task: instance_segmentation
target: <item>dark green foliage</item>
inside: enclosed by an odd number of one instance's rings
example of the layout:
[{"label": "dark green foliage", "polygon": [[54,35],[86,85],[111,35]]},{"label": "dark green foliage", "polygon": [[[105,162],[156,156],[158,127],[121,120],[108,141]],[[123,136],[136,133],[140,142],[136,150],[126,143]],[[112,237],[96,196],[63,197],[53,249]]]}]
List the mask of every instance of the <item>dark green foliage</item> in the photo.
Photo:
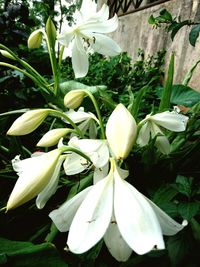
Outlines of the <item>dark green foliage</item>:
[{"label": "dark green foliage", "polygon": [[189,20],[187,20],[181,21],[181,18],[172,18],[172,16],[166,9],[162,9],[159,14],[159,16],[155,16],[155,17],[152,15],[150,16],[148,22],[155,27],[161,27],[162,23],[163,24],[165,25],[165,29],[169,32],[171,32],[171,38],[173,41],[178,31],[185,26],[192,26],[192,27],[189,33],[189,41],[192,46],[195,46],[197,40],[199,36],[200,28],[200,23]]}]

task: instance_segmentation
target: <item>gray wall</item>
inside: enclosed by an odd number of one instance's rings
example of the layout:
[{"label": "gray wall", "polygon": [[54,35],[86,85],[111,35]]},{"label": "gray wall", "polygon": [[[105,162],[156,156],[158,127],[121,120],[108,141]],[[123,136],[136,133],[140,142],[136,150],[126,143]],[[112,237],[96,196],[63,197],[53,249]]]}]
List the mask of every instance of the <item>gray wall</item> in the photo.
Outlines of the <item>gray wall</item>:
[{"label": "gray wall", "polygon": [[[200,0],[174,0],[158,5],[133,13],[119,17],[119,26],[116,32],[112,33],[111,35],[116,42],[120,45],[123,51],[127,51],[129,55],[133,58],[133,60],[137,58],[137,52],[139,47],[145,50],[146,55],[155,53],[163,48],[167,50],[166,63],[167,65],[171,52],[175,51],[175,82],[180,83],[189,69],[200,57],[200,37],[194,49],[189,43],[188,36],[190,29],[188,26],[183,27],[176,36],[173,42],[172,41],[169,34],[164,31],[164,28],[152,29],[152,26],[148,24],[148,19],[151,14],[158,15],[161,9],[165,8],[171,12],[173,16],[181,16],[181,20],[190,19],[200,22]],[[200,65],[196,70],[190,84],[190,86],[200,91]],[[98,2],[99,8],[102,3],[107,1],[103,0]]]}]

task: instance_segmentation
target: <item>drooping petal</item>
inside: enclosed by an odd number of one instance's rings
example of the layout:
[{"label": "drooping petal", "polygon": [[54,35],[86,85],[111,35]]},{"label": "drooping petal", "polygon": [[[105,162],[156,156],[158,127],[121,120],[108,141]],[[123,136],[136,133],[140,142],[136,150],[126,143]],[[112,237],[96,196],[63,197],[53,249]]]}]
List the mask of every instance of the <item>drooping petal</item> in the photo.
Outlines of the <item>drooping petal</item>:
[{"label": "drooping petal", "polygon": [[106,164],[106,165],[100,168],[95,168],[93,176],[93,184],[95,184],[104,178],[108,175],[109,167],[109,163]]},{"label": "drooping petal", "polygon": [[137,133],[137,126],[135,121],[133,117],[123,104],[118,104],[117,106],[112,113],[109,118],[106,127],[106,136],[111,149],[114,155],[117,159],[125,159],[129,154],[134,144]]},{"label": "drooping petal", "polygon": [[93,113],[89,112],[85,112],[83,107],[81,107],[76,111],[72,109],[67,112],[66,113],[67,116],[76,123],[79,123],[84,121],[90,118],[93,119],[99,123],[98,119],[96,117]]},{"label": "drooping petal", "polygon": [[166,154],[166,155],[170,153],[170,144],[167,138],[163,133],[159,127],[154,123],[152,121],[151,126],[152,126],[151,129],[151,134],[152,138],[153,138],[157,137],[156,138],[155,144],[158,149],[161,153]]},{"label": "drooping petal", "polygon": [[84,199],[87,195],[90,190],[91,190],[92,186],[91,186],[89,187],[88,187],[79,193],[69,200],[65,202],[62,206],[57,209],[52,211],[49,215],[49,216],[52,220],[60,232],[67,232],[69,229],[73,219],[79,207]]},{"label": "drooping petal", "polygon": [[102,21],[89,21],[79,26],[79,28],[83,35],[87,36],[87,33],[106,33],[110,33],[116,30],[118,26],[118,18],[116,14],[115,16],[108,20]]},{"label": "drooping petal", "polygon": [[99,53],[103,55],[110,56],[114,56],[118,55],[122,51],[118,44],[113,40],[109,37],[105,35],[101,34],[99,34],[95,33],[94,35],[93,33],[94,40],[93,44],[91,46],[94,51]]},{"label": "drooping petal", "polygon": [[145,198],[150,204],[156,214],[157,217],[163,233],[164,235],[168,235],[169,236],[174,235],[180,231],[186,226],[183,225],[178,223],[174,220],[162,210],[155,204],[152,201],[145,197]]},{"label": "drooping petal", "polygon": [[118,261],[122,262],[127,261],[130,256],[132,252],[132,250],[127,244],[122,237],[117,225],[116,221],[112,219],[112,220],[104,236],[104,241],[109,251],[114,258]]},{"label": "drooping petal", "polygon": [[147,145],[150,139],[150,130],[151,126],[149,122],[148,121],[144,124],[143,124],[140,130],[136,141],[138,145],[139,144],[142,147]]},{"label": "drooping petal", "polygon": [[[94,14],[91,15],[91,12],[89,12],[90,14],[87,19],[87,21],[103,21],[108,19],[109,17],[109,7],[105,4],[103,4],[103,5],[99,11]],[[88,11],[88,6],[87,4],[86,10]],[[87,15],[86,13],[89,13],[87,12],[84,13]],[[81,6],[81,10],[82,12],[82,8]]]},{"label": "drooping petal", "polygon": [[98,242],[102,238],[106,231],[110,222],[112,214],[113,204],[113,180],[111,175],[108,175],[107,178],[100,181],[92,188],[79,208],[72,222],[69,232],[67,244],[72,252],[77,254],[86,252]]},{"label": "drooping petal", "polygon": [[58,148],[47,153],[42,154],[42,155],[26,159],[21,161],[18,159],[13,161],[13,167],[18,173],[19,177],[9,198],[7,205],[7,210],[15,208],[27,202],[32,199],[40,193],[45,187],[49,182],[53,173],[61,153]]},{"label": "drooping petal", "polygon": [[57,39],[59,43],[67,47],[68,47],[73,38],[74,34],[74,29],[72,28],[71,30],[71,28],[67,31],[62,32],[60,35],[58,35]]},{"label": "drooping petal", "polygon": [[161,230],[160,225],[157,218],[155,213],[150,205],[142,195],[132,186],[124,180],[122,180],[118,173],[116,168],[114,175],[115,182],[114,195],[114,211],[119,230],[123,238],[130,247],[138,254],[144,254],[150,251],[155,247],[158,249],[164,249],[164,243]]},{"label": "drooping petal", "polygon": [[173,112],[165,111],[166,112],[159,113],[152,116],[151,115],[151,120],[155,123],[169,130],[177,132],[185,131],[188,119],[188,117],[184,115]]},{"label": "drooping petal", "polygon": [[80,173],[89,167],[89,163],[86,159],[81,156],[77,154],[72,152],[71,154],[67,155],[66,160],[64,162],[63,166],[66,174],[68,175],[72,175]]},{"label": "drooping petal", "polygon": [[75,75],[76,78],[80,78],[85,76],[87,74],[89,66],[88,57],[88,56],[84,49],[82,49],[80,50],[81,45],[81,41],[79,37],[76,36],[75,38],[75,42],[72,49],[72,65]]},{"label": "drooping petal", "polygon": [[62,157],[62,155],[59,159],[54,171],[50,180],[50,181],[46,186],[38,195],[36,199],[36,205],[38,209],[42,209],[46,204],[46,203],[50,198],[54,193],[55,195],[56,190],[57,190],[60,173],[60,171],[63,161],[65,157]]}]

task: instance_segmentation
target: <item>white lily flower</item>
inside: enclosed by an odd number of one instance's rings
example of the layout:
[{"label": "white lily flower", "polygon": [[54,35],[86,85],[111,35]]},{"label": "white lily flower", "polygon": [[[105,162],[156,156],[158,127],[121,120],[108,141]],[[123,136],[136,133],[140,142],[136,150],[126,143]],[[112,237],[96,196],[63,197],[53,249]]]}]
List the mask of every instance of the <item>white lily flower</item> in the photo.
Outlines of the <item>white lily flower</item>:
[{"label": "white lily flower", "polygon": [[117,159],[125,159],[129,154],[132,148],[136,138],[137,132],[137,126],[134,118],[133,117],[123,104],[118,104],[117,106],[112,113],[109,118],[106,127],[106,136],[111,149],[114,155]]},{"label": "white lily flower", "polygon": [[156,115],[147,115],[145,119],[141,122],[142,126],[139,132],[138,137],[136,141],[140,146],[144,146],[148,144],[150,138],[156,138],[155,144],[162,154],[169,154],[170,152],[170,144],[167,138],[162,131],[159,126],[171,131],[178,132],[184,131],[186,128],[188,117],[184,115],[173,112],[165,111],[165,112],[154,114]]},{"label": "white lily flower", "polygon": [[58,41],[63,45],[67,47],[71,44],[72,56],[72,65],[76,78],[83,77],[87,74],[89,66],[88,57],[88,53],[91,49],[94,51],[104,55],[110,56],[114,56],[120,53],[121,51],[120,47],[109,37],[104,35],[104,33],[109,33],[115,31],[118,26],[118,19],[116,15],[112,18],[108,20],[109,14],[109,10],[108,6],[104,4],[99,12],[95,13],[88,17],[88,13],[83,13],[78,11],[76,24],[72,27],[66,26],[65,30],[57,37]]},{"label": "white lily flower", "polygon": [[[9,198],[7,205],[7,210],[15,208],[27,202],[32,199],[45,189],[45,188],[53,178],[53,181],[57,174],[57,170],[55,173],[55,169],[59,160],[61,154],[61,150],[56,149],[47,153],[43,153],[43,154],[26,159],[20,160],[18,155],[12,162],[13,169],[18,173],[19,177]],[[42,196],[38,203],[41,202],[46,203]],[[49,199],[45,195],[44,198]],[[43,204],[40,205],[43,206]]]},{"label": "white lily flower", "polygon": [[177,223],[158,207],[144,196],[125,180],[127,176],[127,172],[119,168],[113,159],[111,159],[111,168],[109,174],[103,179],[98,182],[94,185],[87,188],[65,203],[58,209],[51,212],[49,216],[53,221],[58,229],[62,232],[69,231],[67,244],[73,253],[81,254],[87,251],[103,238],[112,256],[119,261],[127,261],[133,249],[138,254],[144,254],[154,249],[164,249],[165,247],[162,235],[173,235],[182,230],[184,226]]},{"label": "white lily flower", "polygon": [[90,140],[91,139],[95,139],[97,135],[97,128],[95,122],[98,124],[99,124],[99,120],[97,118],[93,113],[89,112],[85,112],[83,107],[81,107],[76,111],[72,109],[65,113],[74,123],[80,123],[78,126],[81,131],[82,131],[84,135],[88,132]]},{"label": "white lily flower", "polygon": [[[88,139],[78,139],[77,137],[73,137],[69,142],[68,145],[77,149],[84,153],[85,155],[89,157],[93,164],[96,168],[100,168],[107,164],[107,163],[109,159],[109,151],[106,140]],[[85,158],[73,152],[69,154],[68,154],[64,163],[64,168],[67,175],[71,175],[79,173],[83,171],[91,165]]]}]

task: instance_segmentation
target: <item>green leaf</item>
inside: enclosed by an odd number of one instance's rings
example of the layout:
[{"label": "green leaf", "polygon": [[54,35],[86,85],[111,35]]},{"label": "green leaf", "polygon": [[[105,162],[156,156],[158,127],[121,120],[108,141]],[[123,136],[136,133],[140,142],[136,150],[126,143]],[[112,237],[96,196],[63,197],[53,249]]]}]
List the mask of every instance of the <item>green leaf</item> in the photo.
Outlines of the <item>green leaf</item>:
[{"label": "green leaf", "polygon": [[184,78],[183,82],[181,83],[185,86],[187,86],[192,77],[193,74],[196,68],[200,62],[200,60],[198,60],[191,68],[188,72]]},{"label": "green leaf", "polygon": [[181,232],[176,235],[169,238],[167,242],[167,247],[172,266],[177,266],[183,259],[187,254],[189,250],[189,244],[188,239],[184,232]]},{"label": "green leaf", "polygon": [[172,16],[166,9],[162,9],[160,12],[160,16],[164,19],[168,21],[172,21]]},{"label": "green leaf", "polygon": [[175,22],[171,24],[168,30],[171,31],[171,38],[173,42],[175,36],[177,33],[183,26],[188,25],[189,21],[187,20],[179,23]]},{"label": "green leaf", "polygon": [[160,204],[169,202],[175,197],[178,192],[177,191],[173,186],[169,184],[164,184],[166,185],[161,186],[155,193],[153,197],[153,202],[154,202],[159,205]]},{"label": "green leaf", "polygon": [[38,267],[36,266],[44,267],[48,266],[49,267],[53,267],[57,266],[62,267],[66,267],[68,266],[60,257],[58,253],[53,244],[49,243],[44,243],[36,245],[30,242],[11,241],[11,240],[0,238],[0,263],[7,263],[9,267],[10,266],[15,267]]},{"label": "green leaf", "polygon": [[191,226],[193,233],[195,239],[199,241],[200,241],[200,224],[195,220],[197,219],[192,218],[190,223],[191,225]]},{"label": "green leaf", "polygon": [[200,93],[187,86],[185,86],[181,84],[177,84],[172,86],[172,92],[170,102],[173,104],[183,105],[186,106],[191,107],[200,101]]},{"label": "green leaf", "polygon": [[178,206],[178,211],[183,218],[184,219],[185,219],[189,221],[198,213],[200,205],[200,203],[196,202],[191,202],[187,203],[180,203]]},{"label": "green leaf", "polygon": [[155,17],[154,19],[153,15],[151,15],[148,20],[148,23],[151,24],[155,24]]},{"label": "green leaf", "polygon": [[189,40],[191,45],[194,46],[195,46],[198,36],[199,38],[200,28],[200,24],[196,25],[191,29],[191,30],[189,34]]},{"label": "green leaf", "polygon": [[175,188],[177,188],[178,192],[183,194],[187,196],[189,198],[191,196],[192,190],[192,183],[193,179],[191,177],[187,177],[180,175],[178,175],[176,179],[176,184]]},{"label": "green leaf", "polygon": [[105,89],[107,87],[102,85],[96,86],[89,86],[79,82],[71,80],[71,81],[64,82],[59,85],[59,87],[63,96],[67,93],[72,90],[86,89],[88,90],[93,94],[97,92],[98,92],[99,88],[101,89]]},{"label": "green leaf", "polygon": [[168,71],[168,74],[166,82],[164,88],[160,104],[159,108],[159,112],[160,111],[168,110],[170,106],[170,101],[172,90],[173,81],[174,73],[174,53],[172,53],[170,60]]}]

